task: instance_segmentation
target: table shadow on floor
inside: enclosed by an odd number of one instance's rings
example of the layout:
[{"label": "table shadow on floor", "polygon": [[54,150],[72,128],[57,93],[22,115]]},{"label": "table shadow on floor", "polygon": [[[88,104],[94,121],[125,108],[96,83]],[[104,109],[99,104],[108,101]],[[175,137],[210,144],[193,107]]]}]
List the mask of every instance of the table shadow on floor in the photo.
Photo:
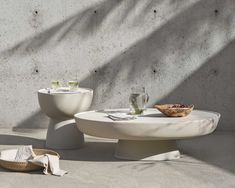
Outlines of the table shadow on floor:
[{"label": "table shadow on floor", "polygon": [[1,134],[0,137],[0,145],[31,145],[35,148],[45,148],[45,140],[43,139],[39,139],[30,137],[14,135],[7,135]]},{"label": "table shadow on floor", "polygon": [[74,150],[56,150],[60,155],[62,160],[66,160],[83,161],[103,161],[101,162],[110,161],[120,161],[120,159],[115,158],[114,153],[115,153],[116,143],[114,142],[86,142],[82,148]]}]

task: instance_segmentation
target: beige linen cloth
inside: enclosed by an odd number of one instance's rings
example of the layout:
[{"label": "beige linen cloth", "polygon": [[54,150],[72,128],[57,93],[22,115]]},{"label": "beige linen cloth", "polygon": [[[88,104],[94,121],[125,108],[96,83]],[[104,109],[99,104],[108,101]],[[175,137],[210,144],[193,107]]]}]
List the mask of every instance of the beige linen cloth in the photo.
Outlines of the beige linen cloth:
[{"label": "beige linen cloth", "polygon": [[36,156],[35,153],[34,153],[31,145],[27,146],[24,146],[19,148],[15,150],[10,150],[2,151],[1,154],[1,158],[4,159],[19,161],[24,161],[26,160],[40,166],[44,167],[43,173],[46,174],[48,174],[50,169],[50,172],[54,175],[58,176],[62,176],[68,172],[64,170],[61,170],[59,166],[59,157],[54,155],[47,154],[43,155],[40,155]]}]

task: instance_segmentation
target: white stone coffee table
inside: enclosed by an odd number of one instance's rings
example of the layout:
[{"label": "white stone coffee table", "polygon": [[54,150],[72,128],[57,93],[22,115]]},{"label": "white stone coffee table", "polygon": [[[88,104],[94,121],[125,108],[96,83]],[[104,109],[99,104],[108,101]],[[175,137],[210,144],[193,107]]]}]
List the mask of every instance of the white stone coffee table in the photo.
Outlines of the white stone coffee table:
[{"label": "white stone coffee table", "polygon": [[163,116],[157,109],[147,109],[141,117],[140,115],[137,119],[125,121],[113,121],[107,117],[107,113],[118,111],[127,111],[127,109],[114,109],[116,110],[93,111],[78,113],[74,116],[78,127],[83,133],[94,136],[114,139],[118,139],[115,155],[118,158],[130,160],[168,160],[180,158],[180,153],[177,148],[176,143],[176,139],[182,139],[205,135],[211,133],[216,129],[221,114],[214,112],[194,110],[191,114],[186,117],[178,118],[171,118]]}]

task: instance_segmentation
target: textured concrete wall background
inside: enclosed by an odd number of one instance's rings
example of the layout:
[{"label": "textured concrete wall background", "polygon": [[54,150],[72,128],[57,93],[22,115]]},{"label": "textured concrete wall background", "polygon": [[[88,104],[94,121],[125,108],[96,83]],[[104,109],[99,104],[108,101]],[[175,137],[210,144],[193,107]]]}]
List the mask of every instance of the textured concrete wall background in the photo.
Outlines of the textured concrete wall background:
[{"label": "textured concrete wall background", "polygon": [[235,0],[229,0],[95,0],[63,0],[59,1],[53,0],[44,1],[40,0],[30,1],[0,0],[0,127],[46,127],[48,123],[48,118],[41,114],[38,104],[36,91],[40,88],[49,87],[52,79],[58,79],[65,82],[72,79],[78,79],[81,86],[94,88],[95,92],[92,108],[97,109],[113,107],[123,107],[127,106],[130,88],[137,85],[145,86],[150,96],[149,107],[158,102],[173,102],[194,103],[196,108],[219,111],[223,116],[219,125],[219,130],[235,130],[234,104],[235,98],[235,89],[234,85],[235,75],[235,44],[234,40],[235,34]]}]

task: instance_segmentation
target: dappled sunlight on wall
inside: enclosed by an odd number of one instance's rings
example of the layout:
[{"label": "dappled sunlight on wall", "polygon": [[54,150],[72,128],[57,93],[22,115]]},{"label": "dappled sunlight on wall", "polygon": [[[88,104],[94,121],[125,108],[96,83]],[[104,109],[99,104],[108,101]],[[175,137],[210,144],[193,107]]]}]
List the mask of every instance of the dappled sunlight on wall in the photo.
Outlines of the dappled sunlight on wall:
[{"label": "dappled sunlight on wall", "polygon": [[207,110],[216,111],[221,113],[221,118],[217,129],[224,130],[234,130],[234,119],[233,114],[235,102],[235,87],[233,87],[232,80],[235,80],[235,74],[234,63],[235,55],[234,51],[235,47],[235,41],[231,41],[224,49],[222,49],[219,53],[212,57],[202,66],[196,71],[192,74],[186,79],[177,87],[161,100],[161,102],[170,102],[174,101],[187,103],[191,103],[195,104],[195,108],[198,108]]}]

